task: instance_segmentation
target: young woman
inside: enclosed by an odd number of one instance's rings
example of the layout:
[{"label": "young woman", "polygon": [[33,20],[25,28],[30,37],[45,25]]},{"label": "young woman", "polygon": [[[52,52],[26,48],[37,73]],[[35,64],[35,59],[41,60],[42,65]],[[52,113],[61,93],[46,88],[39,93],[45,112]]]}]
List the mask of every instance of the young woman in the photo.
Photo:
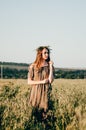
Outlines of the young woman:
[{"label": "young woman", "polygon": [[45,46],[41,46],[37,48],[37,52],[36,59],[29,67],[28,78],[28,84],[32,85],[31,86],[31,90],[29,100],[29,105],[30,105],[39,109],[43,109],[45,113],[46,113],[46,112],[48,109],[49,98],[50,94],[49,90],[51,86],[51,84],[53,81],[54,80],[53,71],[54,70],[53,63],[50,59],[50,51],[49,47]]}]

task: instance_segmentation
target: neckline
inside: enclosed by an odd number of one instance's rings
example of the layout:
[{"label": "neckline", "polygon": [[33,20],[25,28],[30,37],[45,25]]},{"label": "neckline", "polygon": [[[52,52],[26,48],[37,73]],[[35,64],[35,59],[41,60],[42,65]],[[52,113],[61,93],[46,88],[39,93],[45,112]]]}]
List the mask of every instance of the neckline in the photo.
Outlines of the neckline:
[{"label": "neckline", "polygon": [[48,67],[48,65],[43,65],[45,66],[40,66],[43,67]]}]

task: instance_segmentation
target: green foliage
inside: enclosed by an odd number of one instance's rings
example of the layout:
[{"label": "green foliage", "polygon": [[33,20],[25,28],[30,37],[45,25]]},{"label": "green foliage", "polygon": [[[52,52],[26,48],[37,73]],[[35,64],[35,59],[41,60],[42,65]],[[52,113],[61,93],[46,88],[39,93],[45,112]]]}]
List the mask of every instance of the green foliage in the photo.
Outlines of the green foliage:
[{"label": "green foliage", "polygon": [[46,113],[46,118],[43,117],[43,112],[45,112],[41,109],[36,108],[32,108],[29,106],[28,105],[28,100],[27,102],[28,96],[30,91],[28,85],[26,84],[26,80],[15,80],[13,83],[12,80],[6,84],[5,80],[3,80],[3,84],[5,81],[5,85],[2,85],[1,89],[0,90],[0,97],[1,101],[0,106],[0,130],[85,130],[86,122],[86,81],[84,80],[79,80],[79,78],[76,82],[75,80],[58,79],[57,81],[56,79],[52,86],[51,93],[49,100],[49,108],[47,112]]},{"label": "green foliage", "polygon": [[0,129],[3,130],[5,129],[5,126],[3,124],[3,118],[4,112],[6,108],[6,106],[4,105],[0,105]]},{"label": "green foliage", "polygon": [[22,63],[10,62],[1,62],[0,60],[0,65],[13,65],[24,66],[28,66],[28,64],[26,63]]},{"label": "green foliage", "polygon": [[21,69],[21,70],[9,68],[4,68],[3,71],[3,78],[9,78],[20,79],[18,78],[22,79],[26,79],[27,77],[28,70]]},{"label": "green foliage", "polygon": [[9,89],[11,88],[8,86],[4,86],[2,91],[4,92],[2,93],[1,93],[0,97],[3,98],[4,98],[4,100],[8,98],[9,99],[13,99],[11,98],[15,97],[18,92],[19,88],[17,85],[16,88]]},{"label": "green foliage", "polygon": [[[3,78],[8,79],[8,78],[19,79],[19,78],[22,79],[26,79],[28,74],[28,66],[31,64],[21,63],[7,62],[2,62],[4,63],[0,62],[0,68],[2,64],[3,66]],[[75,70],[68,69],[62,68],[64,69],[58,68],[60,69],[55,68],[55,72],[54,75],[55,79],[59,78],[72,79],[82,79],[86,78],[86,70],[79,70],[75,69]],[[1,70],[0,72],[0,78],[1,76]]]},{"label": "green foliage", "polygon": [[86,76],[86,70],[74,70],[72,71],[68,70],[70,71],[66,70],[57,70],[59,71],[55,71],[55,77],[56,79],[59,78],[72,79],[84,79]]}]

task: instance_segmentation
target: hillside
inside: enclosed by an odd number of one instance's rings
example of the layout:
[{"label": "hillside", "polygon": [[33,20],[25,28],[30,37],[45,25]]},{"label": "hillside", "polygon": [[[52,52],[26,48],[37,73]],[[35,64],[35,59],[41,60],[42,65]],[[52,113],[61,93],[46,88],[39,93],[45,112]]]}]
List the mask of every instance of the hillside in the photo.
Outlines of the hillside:
[{"label": "hillside", "polygon": [[29,64],[25,63],[21,63],[9,62],[1,62],[0,60],[0,67],[2,64],[4,68],[8,68],[17,69],[19,70],[24,69],[24,70],[28,68]]},{"label": "hillside", "polygon": [[[0,77],[7,78],[21,78],[25,79],[27,78],[28,68],[31,63],[27,64],[28,63],[22,63],[8,62],[2,62],[4,63],[0,62]],[[79,78],[78,79],[82,78],[80,79],[86,78],[86,69],[84,68],[59,68],[55,67],[54,77],[57,79],[58,78],[64,78],[74,79],[77,78],[75,79]]]}]

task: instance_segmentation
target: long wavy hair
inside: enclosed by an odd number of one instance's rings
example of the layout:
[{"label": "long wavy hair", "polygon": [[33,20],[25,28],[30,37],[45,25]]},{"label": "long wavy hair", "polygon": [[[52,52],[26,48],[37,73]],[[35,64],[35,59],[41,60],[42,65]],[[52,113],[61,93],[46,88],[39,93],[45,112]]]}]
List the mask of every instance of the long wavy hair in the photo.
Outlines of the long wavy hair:
[{"label": "long wavy hair", "polygon": [[35,59],[34,63],[38,69],[41,67],[41,63],[43,62],[42,53],[43,49],[47,49],[48,51],[48,55],[49,53],[48,58],[48,59],[46,60],[48,64],[50,60],[50,50],[49,46],[41,46],[37,48],[36,51],[37,51],[36,60]]}]

